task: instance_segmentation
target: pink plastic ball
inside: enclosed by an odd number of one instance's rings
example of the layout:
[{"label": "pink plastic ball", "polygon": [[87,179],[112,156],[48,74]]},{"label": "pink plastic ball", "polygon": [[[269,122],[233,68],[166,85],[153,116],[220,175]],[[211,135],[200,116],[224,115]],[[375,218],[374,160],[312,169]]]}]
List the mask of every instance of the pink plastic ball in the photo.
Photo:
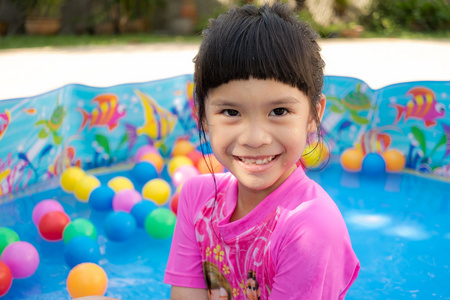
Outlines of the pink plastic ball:
[{"label": "pink plastic ball", "polygon": [[145,146],[141,146],[137,151],[135,155],[135,161],[138,162],[139,162],[142,156],[148,153],[155,153],[159,154],[158,150],[153,146],[149,145],[143,145]]},{"label": "pink plastic ball", "polygon": [[1,256],[1,261],[5,263],[9,267],[12,274],[13,278],[18,279],[26,278],[32,276],[36,271],[39,265],[40,260],[38,252],[35,247],[31,244],[23,241],[19,241],[11,244],[6,247],[3,252]]},{"label": "pink plastic ball", "polygon": [[133,206],[141,201],[142,201],[142,195],[137,191],[133,189],[127,189],[120,191],[113,197],[112,206],[114,211],[123,211],[129,213],[130,213]]},{"label": "pink plastic ball", "polygon": [[41,219],[44,215],[50,212],[58,211],[60,212],[64,212],[64,210],[62,206],[58,201],[50,199],[46,199],[48,200],[39,201],[41,202],[37,203],[33,209],[32,214],[32,219],[35,226],[38,226]]},{"label": "pink plastic ball", "polygon": [[185,165],[187,166],[182,166],[176,169],[173,174],[172,177],[172,183],[173,183],[175,187],[179,187],[181,185],[187,180],[192,177],[196,176],[200,174],[197,168],[193,166]]}]

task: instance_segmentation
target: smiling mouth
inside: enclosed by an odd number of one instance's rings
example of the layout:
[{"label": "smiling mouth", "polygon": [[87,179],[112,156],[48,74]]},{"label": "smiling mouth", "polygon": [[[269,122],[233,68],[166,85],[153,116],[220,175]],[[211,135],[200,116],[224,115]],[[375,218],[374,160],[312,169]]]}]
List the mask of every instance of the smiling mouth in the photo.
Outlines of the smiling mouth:
[{"label": "smiling mouth", "polygon": [[278,155],[272,155],[274,156],[260,157],[256,158],[246,157],[237,157],[240,161],[248,165],[263,165],[268,163],[275,159]]}]

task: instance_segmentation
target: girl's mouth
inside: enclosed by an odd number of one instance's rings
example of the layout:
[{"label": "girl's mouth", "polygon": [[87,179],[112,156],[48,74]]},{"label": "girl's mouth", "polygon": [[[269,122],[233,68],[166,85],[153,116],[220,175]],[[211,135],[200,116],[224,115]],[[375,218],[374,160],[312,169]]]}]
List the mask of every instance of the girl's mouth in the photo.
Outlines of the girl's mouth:
[{"label": "girl's mouth", "polygon": [[270,162],[275,159],[278,155],[272,155],[274,156],[258,157],[237,157],[240,161],[248,165],[264,165]]}]

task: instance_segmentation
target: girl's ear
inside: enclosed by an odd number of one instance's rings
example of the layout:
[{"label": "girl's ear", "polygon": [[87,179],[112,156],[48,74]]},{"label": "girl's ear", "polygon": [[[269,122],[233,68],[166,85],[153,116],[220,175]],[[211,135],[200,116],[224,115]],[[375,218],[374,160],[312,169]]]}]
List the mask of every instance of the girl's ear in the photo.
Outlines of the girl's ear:
[{"label": "girl's ear", "polygon": [[[319,101],[316,106],[317,115],[320,122],[321,122],[323,117],[326,105],[326,96],[322,93]],[[311,116],[311,117],[308,123],[308,129],[307,127],[308,133],[312,133],[316,131],[318,123],[317,125],[315,118]]]}]

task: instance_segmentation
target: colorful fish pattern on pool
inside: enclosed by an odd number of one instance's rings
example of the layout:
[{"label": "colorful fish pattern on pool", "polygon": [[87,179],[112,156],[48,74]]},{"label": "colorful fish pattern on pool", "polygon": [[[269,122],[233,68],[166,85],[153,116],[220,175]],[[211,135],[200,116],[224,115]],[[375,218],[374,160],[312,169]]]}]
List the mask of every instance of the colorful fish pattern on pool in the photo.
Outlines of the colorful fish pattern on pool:
[{"label": "colorful fish pattern on pool", "polygon": [[10,117],[10,113],[6,108],[5,112],[1,113],[0,114],[0,139],[2,138],[6,131],[10,123],[11,115]]},{"label": "colorful fish pattern on pool", "polygon": [[93,127],[107,127],[110,131],[114,129],[118,126],[118,121],[126,115],[126,111],[124,106],[118,103],[118,99],[116,95],[112,94],[105,94],[95,97],[91,102],[97,103],[97,107],[93,109],[90,113],[85,110],[80,108],[78,109],[82,114],[83,119],[81,124],[79,130],[81,130],[86,126],[89,120],[89,130]]},{"label": "colorful fish pattern on pool", "polygon": [[397,104],[391,105],[397,109],[397,115],[394,124],[398,124],[403,115],[405,123],[409,119],[423,120],[426,127],[436,126],[437,122],[436,119],[445,117],[445,108],[444,104],[438,102],[435,95],[433,91],[427,88],[423,87],[417,87],[408,91],[406,95],[412,96],[412,99],[408,101],[406,105],[404,106]]},{"label": "colorful fish pattern on pool", "polygon": [[170,134],[173,130],[177,122],[177,118],[174,114],[160,106],[158,104],[155,99],[144,93],[136,89],[135,92],[139,97],[141,101],[144,111],[144,117],[145,121],[142,127],[137,128],[136,133],[139,135],[147,135],[155,141],[159,141],[163,139]]}]

